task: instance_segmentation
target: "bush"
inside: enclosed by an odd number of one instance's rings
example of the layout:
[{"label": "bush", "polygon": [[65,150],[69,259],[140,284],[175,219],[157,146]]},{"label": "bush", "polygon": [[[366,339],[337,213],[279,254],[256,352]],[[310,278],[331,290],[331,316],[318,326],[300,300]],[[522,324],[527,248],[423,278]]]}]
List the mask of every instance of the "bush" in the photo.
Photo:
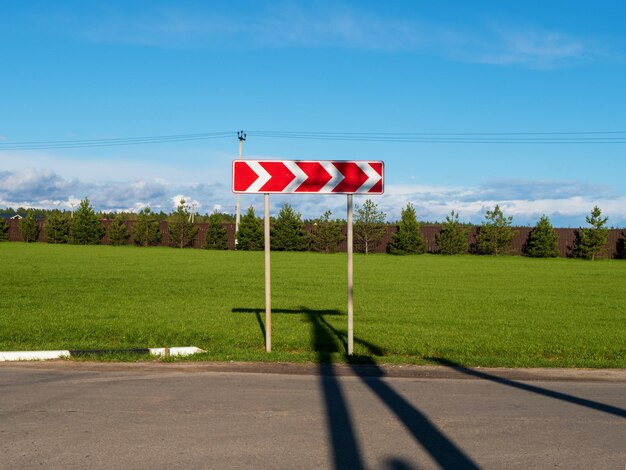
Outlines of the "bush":
[{"label": "bush", "polygon": [[161,239],[161,234],[158,221],[154,219],[155,215],[151,212],[150,208],[147,207],[140,211],[132,227],[132,235],[133,241],[136,245],[145,247],[158,244]]},{"label": "bush", "polygon": [[511,227],[512,220],[512,216],[505,217],[497,204],[493,211],[487,210],[485,217],[485,221],[480,226],[476,242],[476,250],[479,254],[492,255],[498,255],[507,254],[510,250],[510,244],[516,233]]},{"label": "bush", "polygon": [[110,245],[117,246],[125,245],[127,243],[129,236],[128,230],[122,219],[121,215],[117,215],[112,222],[108,229],[108,240]]},{"label": "bush", "polygon": [[547,216],[543,215],[529,234],[526,242],[523,248],[523,254],[530,257],[540,258],[557,257],[559,253],[557,247],[558,238]]},{"label": "bush", "polygon": [[19,226],[20,232],[24,241],[28,243],[36,242],[39,234],[39,226],[38,222],[34,217],[32,211],[27,212],[27,216],[19,220]]},{"label": "bush", "polygon": [[375,249],[387,231],[385,222],[386,218],[386,214],[378,209],[378,206],[368,198],[362,206],[357,205],[355,213],[354,234],[355,247],[358,252],[362,252],[368,254],[370,250]]},{"label": "bush", "polygon": [[285,204],[280,211],[278,216],[274,222],[271,232],[271,249],[278,251],[301,251],[306,250],[308,244],[304,228],[304,224],[299,213],[295,212],[290,205]]},{"label": "bush", "polygon": [[260,219],[256,217],[253,206],[250,206],[247,213],[242,217],[239,226],[239,230],[236,235],[237,243],[237,249],[249,251],[260,251],[264,249],[264,231],[263,224]]},{"label": "bush", "polygon": [[91,206],[89,199],[85,198],[80,204],[73,217],[70,230],[70,240],[72,244],[89,245],[95,245],[99,244],[104,234],[104,228],[101,222]]},{"label": "bush", "polygon": [[614,256],[618,259],[626,259],[626,232],[622,232],[622,237],[617,241],[616,252],[616,256]]},{"label": "bush", "polygon": [[313,225],[311,233],[309,235],[311,249],[315,251],[327,253],[333,253],[337,251],[341,242],[345,239],[342,233],[343,222],[338,220],[333,220],[329,217],[332,215],[331,211],[326,211],[322,217],[313,221]]},{"label": "bush", "polygon": [[8,240],[8,236],[9,224],[5,219],[0,219],[0,241],[6,241]]},{"label": "bush", "polygon": [[53,244],[61,244],[68,243],[70,234],[71,222],[70,218],[66,215],[59,212],[55,212],[46,221],[44,228],[47,242]]},{"label": "bush", "polygon": [[194,242],[198,229],[190,220],[190,213],[185,205],[185,200],[182,199],[175,213],[173,214],[172,219],[168,224],[169,232],[170,244],[176,247],[183,248],[190,245]]},{"label": "bush", "polygon": [[469,243],[468,239],[469,227],[460,223],[459,220],[459,214],[451,211],[450,215],[446,216],[446,220],[442,225],[440,232],[435,236],[435,240],[438,247],[438,253],[445,255],[450,255],[463,254],[467,252],[469,248]]},{"label": "bush", "polygon": [[574,256],[580,258],[594,260],[606,251],[608,240],[608,230],[605,226],[609,217],[601,217],[601,211],[596,205],[592,210],[590,215],[586,217],[586,222],[592,226],[588,228],[581,228],[577,231],[573,249]]},{"label": "bush", "polygon": [[388,245],[387,250],[390,254],[398,255],[417,254],[423,254],[426,250],[426,244],[420,230],[420,225],[416,218],[414,206],[410,203],[401,211],[401,219],[397,226],[397,232],[393,234],[391,243]]},{"label": "bush", "polygon": [[222,215],[216,212],[209,216],[207,231],[206,231],[204,247],[205,249],[220,250],[226,250],[228,247],[227,233],[222,224],[223,220]]}]

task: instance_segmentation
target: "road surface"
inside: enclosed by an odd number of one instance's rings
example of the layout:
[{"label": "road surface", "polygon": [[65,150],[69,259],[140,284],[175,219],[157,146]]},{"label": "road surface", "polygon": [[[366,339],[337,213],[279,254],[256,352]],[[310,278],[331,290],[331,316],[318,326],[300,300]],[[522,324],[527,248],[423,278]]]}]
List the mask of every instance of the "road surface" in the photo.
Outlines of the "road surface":
[{"label": "road surface", "polygon": [[287,366],[244,365],[239,368],[198,364],[110,364],[59,362],[0,364],[0,469],[153,469],[338,468],[415,469],[438,468],[505,468],[624,469],[626,464],[626,374],[620,370],[608,375],[568,372],[530,377],[482,369],[470,370],[449,367],[396,369],[395,374],[379,367]]}]

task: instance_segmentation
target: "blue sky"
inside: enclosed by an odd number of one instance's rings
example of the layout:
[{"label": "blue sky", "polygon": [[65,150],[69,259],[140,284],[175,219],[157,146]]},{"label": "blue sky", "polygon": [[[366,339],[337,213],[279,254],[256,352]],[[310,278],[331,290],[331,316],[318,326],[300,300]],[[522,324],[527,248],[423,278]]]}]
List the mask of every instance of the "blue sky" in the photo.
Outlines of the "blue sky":
[{"label": "blue sky", "polygon": [[[593,206],[598,204],[614,226],[626,227],[626,27],[626,5],[619,1],[579,2],[426,1],[180,2],[1,1],[0,6],[0,206],[69,207],[74,200],[88,196],[98,210],[135,210],[148,206],[169,211],[179,195],[197,203],[201,213],[218,209],[234,213],[235,197],[230,191],[230,161],[238,155],[237,129],[249,132],[243,151],[247,158],[322,159],[369,159],[386,161],[385,195],[373,198],[392,220],[398,217],[401,207],[412,201],[423,220],[440,220],[453,209],[466,221],[480,222],[485,211],[497,204],[519,224],[534,224],[540,215],[548,214],[556,226],[581,226]],[[550,143],[499,143],[383,142],[268,138],[258,131],[371,133],[492,134],[491,138],[518,139],[498,133],[547,133]],[[232,132],[227,138],[143,145],[17,150],[5,149],[20,142],[99,139],[218,132]],[[273,210],[288,202],[309,218],[330,210],[342,217],[346,200],[339,196],[296,196],[272,196]],[[576,132],[613,132],[621,134],[588,134],[602,142],[571,144]],[[241,204],[261,207],[259,197],[245,195]],[[555,138],[569,139],[571,143],[556,143]]]}]

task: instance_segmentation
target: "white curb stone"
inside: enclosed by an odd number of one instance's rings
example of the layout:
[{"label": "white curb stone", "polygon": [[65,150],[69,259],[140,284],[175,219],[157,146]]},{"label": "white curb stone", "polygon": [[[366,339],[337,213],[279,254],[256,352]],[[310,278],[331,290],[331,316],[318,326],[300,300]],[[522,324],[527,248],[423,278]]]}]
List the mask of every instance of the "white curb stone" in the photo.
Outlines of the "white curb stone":
[{"label": "white curb stone", "polygon": [[[65,358],[71,357],[71,352],[68,350],[57,350],[55,351],[14,351],[0,352],[0,362],[9,361],[22,361],[45,360]],[[153,348],[149,348],[150,354],[157,356],[186,356],[205,351],[196,347],[192,347]]]}]

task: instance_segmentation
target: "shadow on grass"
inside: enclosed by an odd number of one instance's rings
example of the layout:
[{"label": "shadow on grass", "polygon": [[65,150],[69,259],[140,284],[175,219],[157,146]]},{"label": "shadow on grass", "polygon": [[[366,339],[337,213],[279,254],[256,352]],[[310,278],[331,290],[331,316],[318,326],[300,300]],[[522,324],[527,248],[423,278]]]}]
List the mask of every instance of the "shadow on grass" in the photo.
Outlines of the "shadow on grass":
[{"label": "shadow on grass", "polygon": [[501,384],[507,386],[552,398],[567,402],[599,411],[624,418],[626,418],[626,410],[621,408],[582,398],[536,386],[492,375],[482,371],[468,368],[445,358],[436,358],[425,358],[431,361],[450,368],[467,375]]},{"label": "shadow on grass", "polygon": [[[274,309],[271,313],[286,314],[304,314],[311,324],[312,332],[311,339],[313,348],[316,352],[321,386],[323,393],[327,419],[327,425],[332,447],[332,455],[335,469],[359,469],[364,468],[361,452],[345,397],[332,362],[334,353],[343,353],[347,362],[353,371],[363,382],[397,417],[411,433],[417,443],[421,445],[442,468],[460,468],[473,469],[479,467],[422,413],[390,386],[383,381],[384,371],[378,367],[371,356],[347,356],[347,334],[331,325],[324,315],[342,315],[338,310],[316,310],[303,307],[297,309]],[[381,348],[367,341],[355,337],[354,342],[365,347],[369,354],[376,356],[385,353]],[[258,322],[262,325],[260,314],[264,309],[247,309],[239,308],[232,311],[238,313],[256,313]],[[411,468],[409,464],[401,460],[395,459],[389,462],[391,468],[400,469]]]}]

